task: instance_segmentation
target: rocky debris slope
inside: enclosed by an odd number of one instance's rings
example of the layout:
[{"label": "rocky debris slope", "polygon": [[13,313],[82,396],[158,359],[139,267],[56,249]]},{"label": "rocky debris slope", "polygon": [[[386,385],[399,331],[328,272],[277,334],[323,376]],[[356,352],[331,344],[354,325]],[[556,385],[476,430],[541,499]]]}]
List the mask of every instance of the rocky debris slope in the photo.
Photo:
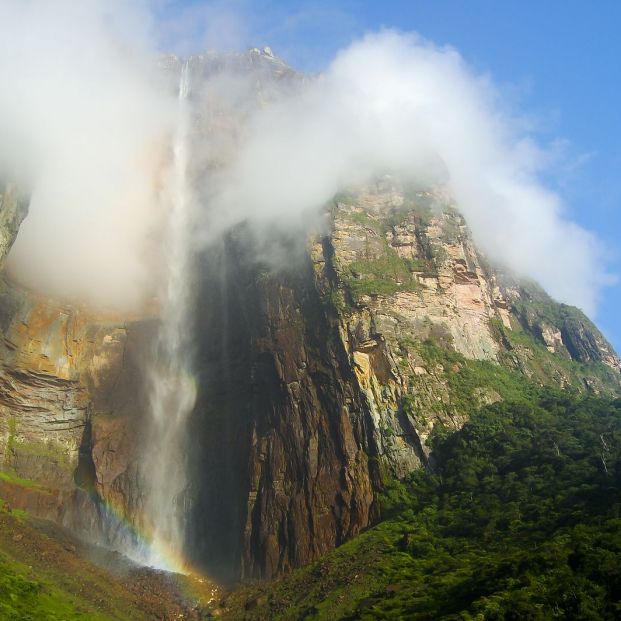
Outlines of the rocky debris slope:
[{"label": "rocky debris slope", "polygon": [[102,621],[170,621],[183,619],[191,621],[208,618],[211,605],[218,597],[218,589],[207,581],[191,576],[183,576],[135,566],[120,555],[85,543],[70,532],[47,522],[29,517],[5,504],[0,507],[0,607],[3,619],[62,619],[68,621],[83,619]]}]

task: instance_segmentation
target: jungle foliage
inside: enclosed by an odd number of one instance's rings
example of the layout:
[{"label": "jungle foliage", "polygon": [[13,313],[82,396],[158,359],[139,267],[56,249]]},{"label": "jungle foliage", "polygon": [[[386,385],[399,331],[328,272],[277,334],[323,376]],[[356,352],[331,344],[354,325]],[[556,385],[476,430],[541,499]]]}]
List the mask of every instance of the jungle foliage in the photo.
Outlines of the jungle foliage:
[{"label": "jungle foliage", "polygon": [[[432,471],[415,471],[406,481],[391,483],[384,492],[382,522],[314,564],[266,586],[254,587],[232,600],[231,618],[260,619],[521,619],[617,619],[621,617],[621,400],[573,396],[547,389],[529,401],[504,401],[479,409],[459,432],[450,433],[438,429],[433,440]],[[242,616],[234,612],[236,603],[245,602]]]}]

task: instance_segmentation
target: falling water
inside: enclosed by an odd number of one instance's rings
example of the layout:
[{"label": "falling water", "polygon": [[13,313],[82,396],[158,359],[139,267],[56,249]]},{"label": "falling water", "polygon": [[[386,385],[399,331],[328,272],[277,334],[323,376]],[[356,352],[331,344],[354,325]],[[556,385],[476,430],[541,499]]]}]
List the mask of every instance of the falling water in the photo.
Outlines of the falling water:
[{"label": "falling water", "polygon": [[154,357],[149,374],[150,388],[150,427],[147,440],[144,476],[147,480],[147,496],[145,504],[145,513],[152,539],[145,563],[165,569],[182,570],[178,563],[172,563],[170,558],[182,558],[184,540],[185,492],[187,486],[186,441],[186,421],[195,403],[196,391],[192,370],[192,360],[190,308],[191,304],[189,235],[192,200],[191,185],[188,178],[189,143],[191,121],[188,98],[190,82],[190,69],[187,60],[181,72],[178,96],[178,123],[174,143],[174,155],[172,175],[170,185],[171,195],[165,252],[167,274],[161,296],[161,320]]}]

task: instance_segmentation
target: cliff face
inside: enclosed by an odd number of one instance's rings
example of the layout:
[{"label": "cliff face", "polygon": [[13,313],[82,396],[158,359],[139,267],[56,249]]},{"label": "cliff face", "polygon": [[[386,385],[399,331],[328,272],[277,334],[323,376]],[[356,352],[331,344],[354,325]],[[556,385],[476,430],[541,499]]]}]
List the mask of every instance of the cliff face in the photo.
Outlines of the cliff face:
[{"label": "cliff face", "polygon": [[[312,236],[256,233],[248,225],[237,227],[195,260],[197,299],[194,317],[198,396],[189,424],[190,483],[187,496],[187,557],[221,579],[270,577],[313,560],[361,531],[378,518],[377,495],[386,479],[428,464],[428,438],[436,427],[459,428],[477,406],[514,396],[534,384],[549,384],[597,393],[621,394],[621,362],[599,331],[578,309],[555,303],[537,286],[496,270],[479,252],[461,215],[443,189],[411,186],[386,175],[365,187],[339,194],[326,209],[326,234]],[[44,298],[7,281],[0,286],[0,462],[0,495],[12,503],[122,550],[130,535],[122,522],[146,526],[141,468],[146,406],[144,371],[158,325],[155,316],[118,317]],[[305,79],[265,51],[224,58],[215,54],[195,57],[189,62],[195,79],[207,79],[226,69],[257,76],[250,99],[232,111],[201,88],[192,93],[197,134],[215,141],[221,147],[193,165],[193,174],[201,174],[225,160],[248,106],[261,105]],[[26,208],[8,185],[0,194],[0,263],[11,246]],[[176,85],[181,60],[169,56],[161,64]]]},{"label": "cliff face", "polygon": [[[36,515],[59,522],[81,533],[107,543],[114,543],[119,538],[113,531],[117,526],[103,508],[108,502],[126,507],[128,516],[136,511],[132,493],[140,493],[135,474],[128,475],[138,458],[135,440],[141,414],[141,367],[147,348],[139,336],[150,323],[111,316],[72,304],[53,300],[23,288],[7,279],[3,274],[0,278],[0,424],[0,496],[12,506],[23,508]],[[0,267],[4,263],[28,210],[28,202],[13,184],[0,185]]]},{"label": "cliff face", "polygon": [[[199,403],[193,420],[195,501],[189,547],[212,569],[230,575],[267,577],[307,562],[360,531],[378,516],[374,498],[385,476],[402,475],[427,462],[427,439],[435,426],[460,427],[474,408],[526,389],[527,382],[572,386],[575,390],[620,393],[619,360],[594,326],[577,309],[558,305],[532,284],[524,285],[494,271],[476,248],[463,219],[441,192],[407,191],[387,177],[358,193],[339,196],[331,207],[331,234],[311,239],[304,254],[289,249],[286,268],[258,262],[255,236],[245,226],[231,234],[223,245],[207,253],[202,266],[204,296],[199,306],[198,324],[203,325]],[[527,324],[522,314],[537,291],[539,313]],[[557,328],[551,310],[571,319],[581,329]],[[596,342],[590,358],[577,352]],[[287,240],[275,238],[262,243],[287,245]],[[551,333],[558,334],[554,347],[549,341]],[[570,339],[584,343],[579,349]]]},{"label": "cliff face", "polygon": [[[187,524],[187,554],[218,578],[269,577],[312,560],[351,537],[377,519],[376,495],[385,476],[400,476],[427,462],[427,438],[436,425],[459,428],[474,407],[504,398],[531,382],[570,386],[583,391],[620,393],[619,359],[596,328],[576,309],[554,303],[541,289],[496,272],[476,249],[463,219],[440,190],[407,189],[388,176],[354,194],[340,194],[329,207],[330,233],[310,239],[302,251],[297,240],[274,234],[273,239],[260,241],[246,225],[238,228],[196,260],[199,296],[196,307],[198,401],[191,420],[189,514]],[[106,317],[85,309],[62,305],[4,282],[0,297],[3,340],[0,349],[0,458],[4,470],[1,493],[12,503],[119,547],[127,535],[107,509],[141,525],[142,490],[140,470],[141,422],[145,407],[142,373],[156,326],[152,319]],[[257,259],[265,254],[256,244],[279,245],[287,267]]]},{"label": "cliff face", "polygon": [[306,562],[359,532],[372,518],[373,490],[378,487],[377,467],[369,464],[367,418],[363,398],[356,385],[349,357],[340,337],[338,322],[317,292],[309,257],[298,257],[298,266],[276,273],[256,262],[251,236],[240,230],[221,247],[209,253],[204,266],[211,266],[203,283],[204,296],[199,306],[202,329],[199,377],[200,395],[193,422],[195,487],[191,537],[198,561],[208,559],[209,568],[223,574],[240,573],[245,576],[268,576]]},{"label": "cliff face", "polygon": [[443,190],[415,189],[386,176],[356,194],[338,195],[332,210],[333,226],[318,255],[323,292],[333,303],[341,321],[343,341],[350,355],[359,387],[364,392],[372,416],[376,449],[395,474],[403,474],[425,460],[425,442],[436,424],[457,428],[464,422],[472,408],[507,396],[526,377],[529,381],[618,394],[621,387],[619,359],[599,331],[578,309],[558,304],[537,286],[495,270],[477,249],[464,220]]},{"label": "cliff face", "polygon": [[[64,305],[23,290],[8,282],[2,282],[0,293],[0,314],[2,318],[3,338],[0,346],[0,432],[3,438],[0,448],[0,459],[5,472],[2,495],[14,506],[25,508],[37,515],[56,521],[111,544],[115,534],[105,532],[113,526],[101,511],[100,500],[127,507],[127,514],[131,516],[134,503],[128,491],[128,473],[138,458],[136,439],[142,410],[140,365],[146,348],[137,344],[141,324],[112,317],[97,316],[87,310]],[[129,487],[138,492],[135,475]]]}]

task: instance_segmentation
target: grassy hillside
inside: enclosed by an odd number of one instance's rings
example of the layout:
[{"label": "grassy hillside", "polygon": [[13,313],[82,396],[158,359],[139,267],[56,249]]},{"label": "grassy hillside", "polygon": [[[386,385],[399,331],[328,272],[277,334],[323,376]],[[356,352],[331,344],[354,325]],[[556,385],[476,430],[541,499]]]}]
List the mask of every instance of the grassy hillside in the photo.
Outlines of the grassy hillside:
[{"label": "grassy hillside", "polygon": [[[131,566],[118,555],[86,546],[67,532],[46,522],[32,519],[23,512],[14,510],[3,504],[0,508],[0,619],[8,621],[99,621],[196,620],[205,618],[206,607],[202,605],[211,595],[211,587],[183,577]],[[96,559],[98,563],[114,567],[114,571],[109,571],[91,561]]]},{"label": "grassy hillside", "polygon": [[384,493],[384,521],[312,565],[273,583],[244,588],[228,598],[226,619],[431,619],[618,619],[621,613],[621,400],[577,398],[546,390],[532,402],[500,402],[477,411],[459,433],[437,433],[434,439],[434,472],[416,472],[404,483],[393,482]]}]

